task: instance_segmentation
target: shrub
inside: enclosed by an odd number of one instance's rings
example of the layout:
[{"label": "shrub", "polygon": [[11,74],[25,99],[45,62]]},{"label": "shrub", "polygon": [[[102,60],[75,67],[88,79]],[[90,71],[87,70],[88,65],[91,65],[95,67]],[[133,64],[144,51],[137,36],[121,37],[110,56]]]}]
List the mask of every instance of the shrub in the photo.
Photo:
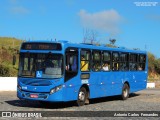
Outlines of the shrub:
[{"label": "shrub", "polygon": [[0,76],[5,77],[9,77],[10,75],[9,68],[3,65],[0,65]]}]

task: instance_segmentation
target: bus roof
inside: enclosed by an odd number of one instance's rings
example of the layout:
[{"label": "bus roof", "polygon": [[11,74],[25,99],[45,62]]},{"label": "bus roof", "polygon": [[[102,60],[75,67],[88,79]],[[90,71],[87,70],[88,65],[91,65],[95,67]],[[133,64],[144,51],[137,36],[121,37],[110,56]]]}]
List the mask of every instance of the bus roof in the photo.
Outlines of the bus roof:
[{"label": "bus roof", "polygon": [[71,43],[65,40],[53,41],[39,40],[35,40],[37,41],[27,41],[23,43],[58,43],[62,44],[62,47],[66,48],[71,47],[76,48],[87,49],[100,50],[113,51],[126,52],[137,53],[141,53],[146,54],[146,51],[138,50],[134,50],[123,47],[118,47],[114,48],[105,46],[103,45],[99,45],[98,47],[98,45],[83,43],[78,43],[80,44],[76,43]]}]

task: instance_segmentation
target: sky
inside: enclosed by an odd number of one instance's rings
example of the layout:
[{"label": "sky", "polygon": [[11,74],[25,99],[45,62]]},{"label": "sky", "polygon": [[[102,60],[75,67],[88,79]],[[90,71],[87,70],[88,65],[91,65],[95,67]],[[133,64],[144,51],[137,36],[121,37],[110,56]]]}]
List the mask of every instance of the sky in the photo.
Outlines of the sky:
[{"label": "sky", "polygon": [[0,0],[0,37],[14,37],[19,39],[28,40],[55,40],[67,40],[73,43],[82,43],[84,38],[84,30],[92,30],[96,32],[96,39],[98,43],[104,44],[109,43],[109,39],[116,39],[116,46],[125,47],[130,49],[137,48],[141,50],[146,50],[154,54],[158,58],[160,58],[160,1],[156,0]]}]

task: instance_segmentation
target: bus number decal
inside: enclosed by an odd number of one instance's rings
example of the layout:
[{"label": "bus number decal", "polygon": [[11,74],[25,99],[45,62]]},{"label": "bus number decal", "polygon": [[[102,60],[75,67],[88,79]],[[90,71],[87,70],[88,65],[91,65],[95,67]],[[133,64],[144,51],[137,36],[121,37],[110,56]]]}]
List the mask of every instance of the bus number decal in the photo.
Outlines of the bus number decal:
[{"label": "bus number decal", "polygon": [[82,82],[82,84],[88,84],[88,79],[83,79]]}]

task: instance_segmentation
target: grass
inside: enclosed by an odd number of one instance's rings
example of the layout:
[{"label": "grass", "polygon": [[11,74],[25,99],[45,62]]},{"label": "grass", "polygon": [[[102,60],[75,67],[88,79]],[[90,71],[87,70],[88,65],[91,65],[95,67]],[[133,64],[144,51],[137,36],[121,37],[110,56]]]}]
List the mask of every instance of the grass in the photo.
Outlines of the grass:
[{"label": "grass", "polygon": [[[4,37],[0,37],[0,64],[4,66],[4,67],[9,69],[9,76],[17,77],[15,76],[17,76],[18,68],[18,61],[19,55],[17,53],[18,49],[19,51],[20,46],[23,41],[15,38]],[[14,66],[12,65],[13,55],[16,55],[17,61],[16,60],[16,65]],[[7,74],[6,76],[8,76]]]},{"label": "grass", "polygon": [[14,38],[4,37],[0,37],[0,45],[2,46],[6,46],[11,47],[20,46],[20,44],[24,41]]}]

